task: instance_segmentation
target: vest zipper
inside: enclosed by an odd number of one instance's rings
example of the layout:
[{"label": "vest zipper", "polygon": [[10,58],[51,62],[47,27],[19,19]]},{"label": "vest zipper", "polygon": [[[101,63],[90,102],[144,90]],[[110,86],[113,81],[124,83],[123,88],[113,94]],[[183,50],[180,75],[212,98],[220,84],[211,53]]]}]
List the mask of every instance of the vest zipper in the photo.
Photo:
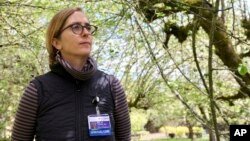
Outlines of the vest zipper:
[{"label": "vest zipper", "polygon": [[76,130],[77,136],[75,137],[79,139],[79,141],[83,140],[82,139],[82,135],[81,137],[82,134],[81,131],[82,133],[81,126],[81,109],[80,98],[80,94],[79,96],[81,89],[80,91],[80,87],[79,80],[75,80],[75,92],[76,96],[75,94],[76,102],[76,110],[77,108],[76,115]]}]

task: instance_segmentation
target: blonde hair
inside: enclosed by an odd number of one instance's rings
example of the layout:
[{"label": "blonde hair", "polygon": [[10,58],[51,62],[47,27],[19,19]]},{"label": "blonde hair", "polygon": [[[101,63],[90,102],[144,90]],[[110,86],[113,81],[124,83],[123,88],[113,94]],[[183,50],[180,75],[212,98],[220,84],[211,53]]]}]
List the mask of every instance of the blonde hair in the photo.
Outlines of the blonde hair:
[{"label": "blonde hair", "polygon": [[46,34],[46,47],[49,54],[49,65],[52,65],[56,63],[56,59],[55,58],[58,50],[52,45],[53,39],[56,38],[60,38],[61,31],[65,23],[69,16],[73,14],[74,12],[78,11],[83,12],[81,8],[77,7],[73,8],[67,8],[60,11],[56,14],[54,16],[51,20],[48,26]]}]

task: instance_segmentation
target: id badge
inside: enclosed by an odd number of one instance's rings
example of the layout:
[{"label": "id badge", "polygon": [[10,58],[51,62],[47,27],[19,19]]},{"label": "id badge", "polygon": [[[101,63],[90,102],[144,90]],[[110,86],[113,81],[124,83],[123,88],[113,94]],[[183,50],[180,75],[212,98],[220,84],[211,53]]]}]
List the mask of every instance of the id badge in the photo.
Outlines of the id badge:
[{"label": "id badge", "polygon": [[108,114],[101,114],[99,115],[89,115],[88,118],[88,124],[89,132],[89,136],[110,136],[112,132],[111,129],[110,118]]}]

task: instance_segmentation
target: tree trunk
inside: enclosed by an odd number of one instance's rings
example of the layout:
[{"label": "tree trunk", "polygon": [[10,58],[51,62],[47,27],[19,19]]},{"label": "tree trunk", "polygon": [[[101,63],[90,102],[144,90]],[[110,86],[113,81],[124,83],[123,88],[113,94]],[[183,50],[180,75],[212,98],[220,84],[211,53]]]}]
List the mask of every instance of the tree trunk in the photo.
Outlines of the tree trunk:
[{"label": "tree trunk", "polygon": [[187,121],[187,126],[189,131],[188,135],[189,136],[187,137],[193,141],[194,139],[194,135],[193,128],[192,124]]},{"label": "tree trunk", "polygon": [[209,141],[216,141],[215,138],[214,132],[213,132],[211,128],[210,128],[206,125],[203,126],[203,127],[208,135],[209,135]]},{"label": "tree trunk", "polygon": [[215,138],[213,131],[210,129],[208,129],[209,137],[209,141],[216,141]]},{"label": "tree trunk", "polygon": [[145,129],[151,133],[157,133],[159,131],[160,127],[156,126],[155,125],[153,121],[149,119],[144,127]]}]

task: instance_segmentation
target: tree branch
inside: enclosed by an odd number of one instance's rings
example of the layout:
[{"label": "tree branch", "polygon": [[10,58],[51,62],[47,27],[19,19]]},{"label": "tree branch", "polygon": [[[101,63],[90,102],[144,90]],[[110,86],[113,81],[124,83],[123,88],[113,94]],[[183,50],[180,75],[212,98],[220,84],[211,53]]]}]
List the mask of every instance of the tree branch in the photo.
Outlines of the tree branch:
[{"label": "tree branch", "polygon": [[241,57],[239,58],[250,57],[250,49],[249,51],[245,53],[241,53],[239,56]]},{"label": "tree branch", "polygon": [[[217,56],[221,59],[225,66],[226,66],[231,70],[237,70],[237,69],[239,65],[242,61],[240,55],[236,53],[236,52],[232,44],[232,40],[231,40],[230,36],[235,38],[235,36],[231,34],[227,33],[226,27],[225,26],[221,20],[216,18],[215,22],[215,26],[216,30],[213,34],[214,38],[217,39],[213,44],[215,47],[215,52]],[[200,18],[200,25],[208,35],[211,33],[212,10],[213,9],[212,5],[208,3],[209,2],[202,0],[198,0],[194,2],[196,3],[189,3],[187,4],[181,3],[175,0],[171,0],[164,3],[165,5],[174,9],[176,9],[171,13],[175,13],[176,11],[180,12],[181,11],[188,12],[195,15]],[[145,3],[143,8],[139,6],[142,6],[144,5],[138,5],[142,10],[138,9],[136,10],[140,13],[142,12],[145,16],[146,20],[150,22],[160,17],[154,16],[156,15],[156,11],[159,12],[163,12],[165,11],[160,11],[160,9],[154,9],[156,10],[149,9]],[[240,75],[237,71],[231,71],[243,80],[246,84],[246,85],[250,85],[250,74],[248,73],[244,76]],[[154,5],[160,1],[148,1],[148,5]],[[249,97],[250,93],[247,92],[250,91],[250,89],[246,87],[245,86],[244,91],[244,92],[248,94]],[[241,43],[249,44],[243,41],[241,39]],[[169,15],[168,11],[165,15]],[[204,7],[201,10],[200,7]],[[214,10],[217,11],[218,13],[218,10]],[[204,1],[204,6],[203,4]]]}]

